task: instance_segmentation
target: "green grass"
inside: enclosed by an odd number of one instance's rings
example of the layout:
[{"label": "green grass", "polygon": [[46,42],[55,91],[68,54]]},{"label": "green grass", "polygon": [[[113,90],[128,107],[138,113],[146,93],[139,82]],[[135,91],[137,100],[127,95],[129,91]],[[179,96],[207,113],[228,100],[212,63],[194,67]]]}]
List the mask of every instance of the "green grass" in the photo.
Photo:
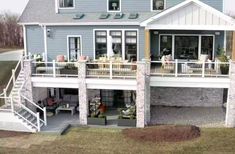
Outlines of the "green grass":
[{"label": "green grass", "polygon": [[92,128],[74,128],[63,136],[59,136],[55,141],[45,142],[39,145],[31,145],[29,149],[13,148],[8,148],[0,147],[0,153],[64,153],[82,153],[107,154],[118,153],[122,154],[129,153],[141,153],[145,154],[152,153],[213,153],[235,153],[235,129],[217,128],[219,129],[203,128],[202,133],[200,138],[189,141],[184,142],[166,143],[159,143],[145,142],[135,141],[131,139],[127,138],[123,136],[120,129],[114,129]]}]

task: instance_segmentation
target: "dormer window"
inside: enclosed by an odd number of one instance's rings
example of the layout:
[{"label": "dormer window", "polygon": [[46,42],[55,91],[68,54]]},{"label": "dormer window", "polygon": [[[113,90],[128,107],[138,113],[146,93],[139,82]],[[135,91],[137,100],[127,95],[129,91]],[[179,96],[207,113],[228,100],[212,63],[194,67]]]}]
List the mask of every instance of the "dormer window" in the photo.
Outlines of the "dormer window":
[{"label": "dormer window", "polygon": [[165,7],[165,3],[164,5],[165,0],[152,0],[152,11],[164,10]]},{"label": "dormer window", "polygon": [[74,0],[59,0],[59,8],[73,8],[74,6]]},{"label": "dormer window", "polygon": [[108,12],[120,12],[121,10],[121,0],[108,0]]}]

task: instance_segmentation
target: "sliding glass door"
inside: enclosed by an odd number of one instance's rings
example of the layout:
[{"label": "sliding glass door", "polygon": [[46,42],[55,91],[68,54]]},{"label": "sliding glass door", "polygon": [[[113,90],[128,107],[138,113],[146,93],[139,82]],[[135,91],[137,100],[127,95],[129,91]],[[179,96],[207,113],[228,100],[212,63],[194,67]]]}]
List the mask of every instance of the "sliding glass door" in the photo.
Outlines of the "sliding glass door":
[{"label": "sliding glass door", "polygon": [[201,54],[208,55],[208,58],[212,60],[213,59],[213,55],[214,41],[213,36],[202,36],[201,39]]}]

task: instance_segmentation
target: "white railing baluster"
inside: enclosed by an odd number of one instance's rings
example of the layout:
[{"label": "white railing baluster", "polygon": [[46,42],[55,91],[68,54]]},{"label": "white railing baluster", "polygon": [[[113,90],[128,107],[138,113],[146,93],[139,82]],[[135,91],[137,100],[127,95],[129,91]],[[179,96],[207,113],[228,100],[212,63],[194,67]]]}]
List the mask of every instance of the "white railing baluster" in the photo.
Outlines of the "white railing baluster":
[{"label": "white railing baluster", "polygon": [[11,104],[11,111],[14,112],[14,107],[13,98],[12,97],[10,98]]},{"label": "white railing baluster", "polygon": [[176,59],[175,62],[175,77],[178,77],[178,59]]},{"label": "white railing baluster", "polygon": [[205,61],[203,61],[202,66],[202,76],[204,79],[205,75]]},{"label": "white railing baluster", "polygon": [[37,114],[37,125],[38,129],[37,127],[39,133],[40,131],[40,115],[38,111]]},{"label": "white railing baluster", "polygon": [[47,118],[46,111],[46,107],[44,107],[43,109],[44,119],[44,123],[46,127],[47,125]]},{"label": "white railing baluster", "polygon": [[110,61],[110,78],[111,80],[113,75],[111,74],[113,74],[112,69],[112,61]]},{"label": "white railing baluster", "polygon": [[56,75],[56,64],[54,59],[53,61],[53,76],[55,79]]}]

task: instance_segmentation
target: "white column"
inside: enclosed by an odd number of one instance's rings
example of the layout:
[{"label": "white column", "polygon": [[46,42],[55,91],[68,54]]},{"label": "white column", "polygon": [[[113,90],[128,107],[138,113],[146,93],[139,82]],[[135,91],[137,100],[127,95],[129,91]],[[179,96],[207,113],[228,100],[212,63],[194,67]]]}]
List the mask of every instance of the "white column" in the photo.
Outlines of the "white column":
[{"label": "white column", "polygon": [[25,25],[23,25],[23,31],[24,45],[24,54],[27,55],[27,34]]},{"label": "white column", "polygon": [[44,24],[43,28],[44,34],[44,46],[45,58],[45,62],[49,61],[48,60],[47,47],[47,28]]}]

